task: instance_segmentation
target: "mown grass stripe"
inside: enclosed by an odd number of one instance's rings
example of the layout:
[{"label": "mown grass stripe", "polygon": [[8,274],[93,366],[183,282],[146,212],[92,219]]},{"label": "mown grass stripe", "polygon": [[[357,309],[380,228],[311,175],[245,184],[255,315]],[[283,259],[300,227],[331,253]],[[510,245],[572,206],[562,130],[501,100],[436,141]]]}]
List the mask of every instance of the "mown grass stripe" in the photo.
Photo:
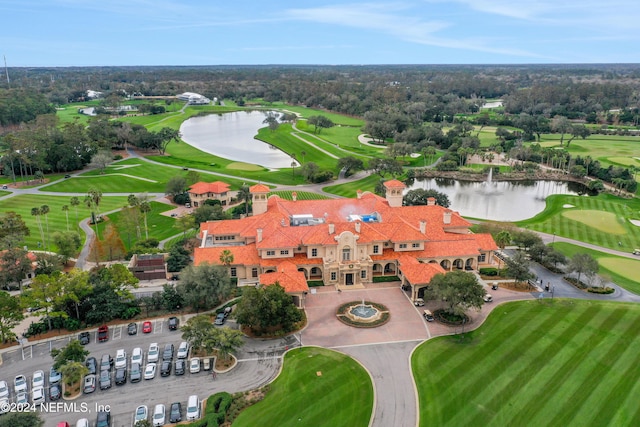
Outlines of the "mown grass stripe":
[{"label": "mown grass stripe", "polygon": [[[563,384],[573,384],[566,381],[576,369],[580,368],[584,360],[593,355],[589,351],[579,351],[577,358],[568,358],[564,364],[558,366],[553,364],[553,360],[545,359],[545,365],[556,368],[547,373],[543,369],[535,373],[540,377],[546,376],[549,378],[543,386],[539,388],[538,393],[531,394],[527,402],[523,404],[523,410],[517,414],[520,420],[532,420],[537,414],[544,413],[547,419],[551,411],[544,409],[549,406],[556,406],[557,400],[550,398],[550,393],[556,394]],[[557,342],[559,349],[558,355],[566,356],[566,347],[582,338],[583,344],[578,348],[586,350],[590,347],[595,347],[606,338],[606,333],[594,334],[595,331],[605,331],[613,329],[623,319],[624,308],[619,308],[607,316],[595,330],[590,330],[584,325],[576,323],[579,333],[572,338],[570,342]],[[567,408],[577,401],[572,399],[564,399],[567,403],[556,416],[568,413]],[[594,322],[599,318],[598,314],[590,311],[585,315],[592,316],[589,322]],[[550,425],[567,425],[562,423],[558,424],[555,419]]]},{"label": "mown grass stripe", "polygon": [[[581,315],[574,321],[568,324],[563,322],[557,322],[562,319],[555,319],[554,323],[567,328],[556,338],[550,340],[543,348],[538,348],[533,342],[527,351],[535,351],[540,357],[530,357],[530,365],[523,366],[518,375],[514,375],[511,380],[503,389],[501,393],[496,393],[493,398],[485,403],[485,406],[489,408],[504,408],[505,405],[516,406],[509,409],[515,419],[507,420],[504,425],[523,425],[522,422],[528,419],[522,415],[531,403],[527,404],[523,403],[521,397],[518,401],[513,402],[514,396],[520,396],[520,392],[523,388],[532,386],[531,379],[540,374],[540,370],[536,368],[535,364],[543,355],[549,361],[547,366],[553,367],[553,359],[559,355],[562,351],[566,342],[570,341],[579,331],[582,327],[592,321],[598,311],[598,307],[587,307]],[[478,412],[475,417],[471,420],[471,425],[485,425],[492,420],[486,419],[486,413]],[[527,353],[520,348],[518,350],[522,353]],[[509,396],[506,401],[504,396]],[[521,406],[521,410],[516,409]],[[558,372],[557,368],[554,372]]]}]

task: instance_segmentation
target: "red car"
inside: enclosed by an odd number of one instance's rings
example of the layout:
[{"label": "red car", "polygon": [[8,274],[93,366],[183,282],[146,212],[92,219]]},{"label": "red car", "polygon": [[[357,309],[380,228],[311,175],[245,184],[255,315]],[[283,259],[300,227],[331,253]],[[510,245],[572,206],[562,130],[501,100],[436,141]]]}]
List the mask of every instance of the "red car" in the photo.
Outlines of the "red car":
[{"label": "red car", "polygon": [[103,325],[98,328],[98,342],[103,342],[108,341],[109,337],[109,330],[107,325]]},{"label": "red car", "polygon": [[145,321],[143,324],[142,328],[142,332],[145,333],[151,333],[152,331],[152,325],[150,321]]}]

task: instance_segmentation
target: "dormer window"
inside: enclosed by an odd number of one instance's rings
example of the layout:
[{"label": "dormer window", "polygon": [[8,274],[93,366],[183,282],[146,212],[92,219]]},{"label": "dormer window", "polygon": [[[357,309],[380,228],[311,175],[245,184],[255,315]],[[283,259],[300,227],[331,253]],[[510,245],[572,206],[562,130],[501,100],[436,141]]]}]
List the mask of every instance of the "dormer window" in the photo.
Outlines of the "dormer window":
[{"label": "dormer window", "polygon": [[347,246],[342,249],[342,261],[350,261],[351,259],[351,251],[350,247]]}]

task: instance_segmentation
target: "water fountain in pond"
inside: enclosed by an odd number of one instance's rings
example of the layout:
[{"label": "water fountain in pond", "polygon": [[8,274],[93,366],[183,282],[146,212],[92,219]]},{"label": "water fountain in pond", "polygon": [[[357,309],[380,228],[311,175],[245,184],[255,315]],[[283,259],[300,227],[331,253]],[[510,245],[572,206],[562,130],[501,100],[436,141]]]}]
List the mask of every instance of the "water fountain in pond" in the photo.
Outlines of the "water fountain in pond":
[{"label": "water fountain in pond", "polygon": [[493,182],[493,167],[490,167],[489,171],[488,176],[485,182],[482,183],[482,193],[487,194],[498,193],[498,191],[496,187]]}]

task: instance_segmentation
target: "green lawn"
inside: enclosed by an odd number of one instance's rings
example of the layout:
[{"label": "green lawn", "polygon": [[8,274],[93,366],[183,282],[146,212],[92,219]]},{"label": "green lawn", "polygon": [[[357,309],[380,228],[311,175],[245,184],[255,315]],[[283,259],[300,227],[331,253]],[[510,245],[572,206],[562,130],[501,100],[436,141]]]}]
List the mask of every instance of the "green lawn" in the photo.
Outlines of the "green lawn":
[{"label": "green lawn", "polygon": [[[296,191],[297,195],[297,200],[317,200],[328,199],[328,197],[322,195],[317,193],[302,191]],[[278,195],[281,199],[292,200],[292,191],[286,191],[273,191],[268,194],[271,195]]]},{"label": "green lawn", "polygon": [[464,340],[451,336],[433,339],[418,347],[412,357],[412,368],[417,386],[421,426],[610,426],[640,425],[640,407],[637,403],[637,396],[640,391],[640,364],[636,362],[640,343],[640,305],[604,302],[546,299],[542,301],[515,302],[502,305],[494,311],[480,329],[466,334]]},{"label": "green lawn", "polygon": [[569,258],[578,253],[587,253],[597,260],[599,264],[598,276],[599,275],[636,294],[640,294],[640,277],[637,273],[640,269],[640,256],[637,260],[620,257],[583,247],[563,242],[555,242],[552,246]]},{"label": "green lawn", "polygon": [[[377,183],[378,183],[381,178],[378,174],[373,174],[365,178],[359,180],[341,184],[324,187],[323,190],[329,193],[344,197],[352,198],[356,197],[357,190],[368,191],[373,192]],[[390,179],[388,176],[386,180]]]},{"label": "green lawn", "polygon": [[281,373],[273,383],[264,400],[243,411],[233,424],[234,427],[253,426],[335,426],[364,427],[369,425],[373,409],[373,390],[372,381],[365,369],[354,360],[346,355],[330,350],[314,347],[291,350],[285,356]]},{"label": "green lawn", "polygon": [[293,106],[280,102],[274,102],[264,106],[270,108],[275,108],[299,113],[304,118],[316,115],[321,115],[330,119],[334,124],[348,126],[361,127],[365,124],[363,119],[354,117],[351,117],[335,113],[299,106]]},{"label": "green lawn", "polygon": [[[62,209],[62,205],[69,205],[69,210],[68,212],[70,229],[78,231],[84,239],[84,234],[77,225],[75,208],[71,207],[69,203],[71,197],[61,196],[37,195],[22,195],[2,200],[0,212],[14,211],[21,215],[30,230],[30,235],[26,238],[25,243],[30,249],[38,249],[37,242],[41,241],[39,228],[35,217],[31,215],[31,209],[45,205],[49,206],[50,212],[47,217],[50,233],[67,230],[66,216]],[[103,197],[100,206],[100,211],[104,212],[121,207],[127,204],[126,197]],[[77,208],[79,219],[88,218],[90,213],[83,202],[84,196],[78,197],[81,203]],[[46,235],[46,223],[44,217],[40,217],[42,221],[43,227]]]},{"label": "green lawn", "polygon": [[[626,199],[606,194],[601,194],[595,197],[554,195],[547,198],[547,205],[544,211],[532,218],[516,223],[520,226],[538,231],[570,238],[604,247],[627,251],[631,251],[639,246],[640,238],[640,227],[633,225],[628,219],[640,220],[640,199]],[[609,227],[604,229],[594,228],[594,221],[598,220],[598,211],[604,217],[610,218]],[[563,207],[570,204],[575,207]],[[577,211],[584,211],[582,216]],[[571,210],[571,214],[565,214]]]}]

